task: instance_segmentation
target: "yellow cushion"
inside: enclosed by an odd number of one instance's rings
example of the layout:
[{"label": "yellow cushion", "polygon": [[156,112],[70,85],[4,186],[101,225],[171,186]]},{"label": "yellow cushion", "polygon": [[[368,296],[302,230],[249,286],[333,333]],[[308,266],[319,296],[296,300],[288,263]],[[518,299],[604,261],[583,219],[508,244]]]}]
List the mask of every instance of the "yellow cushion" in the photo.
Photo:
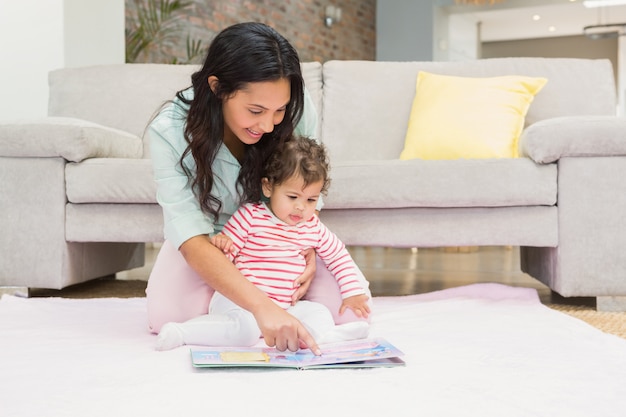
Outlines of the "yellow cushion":
[{"label": "yellow cushion", "polygon": [[509,158],[518,157],[518,139],[523,129],[526,114],[534,97],[546,83],[547,79],[522,76],[505,76],[485,78],[473,78],[439,75],[420,71],[417,78],[416,93],[412,106],[404,148],[399,158],[404,160],[416,158],[433,160],[438,159],[481,158]]}]

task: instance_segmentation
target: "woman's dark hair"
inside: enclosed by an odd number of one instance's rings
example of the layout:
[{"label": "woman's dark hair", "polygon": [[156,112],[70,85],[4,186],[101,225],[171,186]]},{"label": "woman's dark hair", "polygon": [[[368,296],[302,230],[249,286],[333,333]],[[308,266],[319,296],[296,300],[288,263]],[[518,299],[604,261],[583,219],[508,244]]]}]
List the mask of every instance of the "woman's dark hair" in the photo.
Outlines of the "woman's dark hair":
[{"label": "woman's dark hair", "polygon": [[329,170],[329,158],[325,147],[321,144],[312,139],[304,137],[293,137],[269,157],[264,169],[263,177],[267,178],[270,184],[275,185],[279,185],[295,176],[302,178],[305,187],[312,183],[322,181],[322,186],[321,193],[326,194],[330,185]]},{"label": "woman's dark hair", "polygon": [[[189,106],[184,133],[188,145],[179,162],[189,178],[202,210],[216,219],[221,208],[221,200],[210,194],[215,180],[212,168],[212,164],[223,141],[224,121],[222,102],[250,83],[288,79],[291,89],[291,98],[282,121],[271,133],[266,133],[256,144],[247,145],[239,176],[237,180],[241,203],[259,201],[261,197],[260,185],[263,166],[269,155],[290,137],[303,112],[304,100],[304,85],[298,53],[285,38],[269,26],[260,23],[248,22],[233,25],[220,32],[211,43],[202,68],[191,76],[194,97],[190,100],[185,98],[184,90],[177,92],[178,99]],[[183,164],[183,160],[189,152],[194,157],[196,168],[195,176]],[[215,92],[209,87],[208,76],[217,76],[218,82]]]}]

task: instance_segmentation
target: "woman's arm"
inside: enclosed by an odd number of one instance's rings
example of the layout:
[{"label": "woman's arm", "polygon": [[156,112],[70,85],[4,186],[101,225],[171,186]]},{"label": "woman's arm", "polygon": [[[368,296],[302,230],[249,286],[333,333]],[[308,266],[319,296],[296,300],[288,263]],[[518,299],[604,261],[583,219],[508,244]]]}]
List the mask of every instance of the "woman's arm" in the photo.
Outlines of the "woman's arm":
[{"label": "woman's arm", "polygon": [[[176,248],[180,248],[181,244],[193,236],[216,233],[214,223],[203,213],[197,198],[194,193],[189,179],[180,164],[180,159],[187,146],[184,136],[184,114],[180,104],[170,103],[151,123],[148,129],[148,133],[150,140],[150,156],[152,161],[154,177],[157,187],[157,201],[163,210],[164,220],[164,235]],[[189,170],[195,169],[193,158],[189,153],[185,159]]]},{"label": "woman's arm", "polygon": [[253,314],[258,324],[267,345],[274,346],[281,351],[288,350],[295,351],[303,345],[310,348],[317,355],[322,354],[314,339],[299,321],[277,305],[259,289],[246,279],[218,248],[212,245],[208,236],[199,235],[185,241],[180,247],[180,251],[188,264],[213,288],[235,303]]}]

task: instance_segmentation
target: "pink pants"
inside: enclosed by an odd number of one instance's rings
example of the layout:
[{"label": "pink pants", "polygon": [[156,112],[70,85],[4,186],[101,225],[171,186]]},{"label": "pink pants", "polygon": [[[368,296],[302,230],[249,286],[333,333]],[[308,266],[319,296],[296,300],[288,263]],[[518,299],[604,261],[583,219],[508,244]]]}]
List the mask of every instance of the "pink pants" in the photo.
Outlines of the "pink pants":
[{"label": "pink pants", "polygon": [[[176,322],[181,323],[201,315],[207,314],[210,301],[213,295],[214,291],[186,262],[184,258],[176,248],[167,241],[165,241],[158,255],[149,279],[146,291],[147,299],[147,309],[150,332],[157,333],[166,322]],[[342,301],[338,285],[335,279],[321,260],[317,257],[316,274],[306,295],[305,299],[323,304],[332,312],[336,325],[362,319],[358,318],[349,308],[340,316],[339,311]],[[371,294],[369,290],[369,284],[359,269],[358,274],[370,300],[371,309]]]}]

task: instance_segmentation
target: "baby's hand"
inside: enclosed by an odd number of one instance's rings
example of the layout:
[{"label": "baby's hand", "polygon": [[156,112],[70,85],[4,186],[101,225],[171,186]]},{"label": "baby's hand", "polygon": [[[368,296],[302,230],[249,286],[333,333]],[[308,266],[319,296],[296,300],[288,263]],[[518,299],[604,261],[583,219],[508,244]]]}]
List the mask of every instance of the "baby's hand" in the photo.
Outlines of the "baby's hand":
[{"label": "baby's hand", "polygon": [[220,234],[215,235],[210,238],[212,244],[223,251],[225,253],[229,253],[235,250],[232,240],[229,237],[222,233],[218,233]]},{"label": "baby's hand", "polygon": [[351,309],[357,317],[367,318],[370,312],[370,308],[368,304],[369,297],[365,294],[349,297],[344,299],[340,308],[339,313],[340,315],[343,314],[346,309],[347,308]]}]

